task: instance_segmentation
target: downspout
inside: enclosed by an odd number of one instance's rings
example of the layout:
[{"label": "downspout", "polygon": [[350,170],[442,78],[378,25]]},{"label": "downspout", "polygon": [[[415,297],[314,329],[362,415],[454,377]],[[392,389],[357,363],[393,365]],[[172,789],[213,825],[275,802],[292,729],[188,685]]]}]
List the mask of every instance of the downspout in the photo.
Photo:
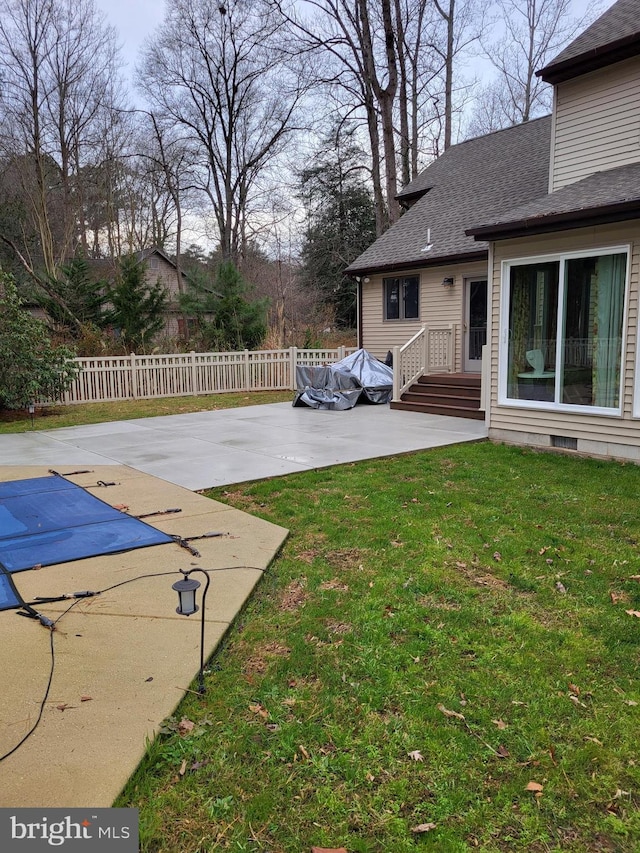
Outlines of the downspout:
[{"label": "downspout", "polygon": [[363,349],[363,338],[362,319],[363,321],[362,312],[362,280],[360,276],[354,276],[357,285],[356,292],[357,304],[356,308],[357,336],[357,345],[358,349]]},{"label": "downspout", "polygon": [[[494,351],[493,339],[493,306],[494,284],[494,242],[490,241],[488,251],[487,284],[487,344],[483,353],[482,370],[482,384],[481,392],[485,408],[485,425],[489,431],[490,426],[492,407],[492,389],[491,384],[493,355]],[[494,350],[499,354],[499,346]],[[500,283],[498,289],[498,296],[500,292]]]}]

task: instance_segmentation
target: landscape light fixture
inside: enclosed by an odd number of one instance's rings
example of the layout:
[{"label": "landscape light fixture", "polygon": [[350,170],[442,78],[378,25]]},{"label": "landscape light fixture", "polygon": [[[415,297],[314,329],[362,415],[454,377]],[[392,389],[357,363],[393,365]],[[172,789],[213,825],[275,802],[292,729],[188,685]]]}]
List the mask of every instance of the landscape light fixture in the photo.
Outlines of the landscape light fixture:
[{"label": "landscape light fixture", "polygon": [[175,611],[180,615],[189,616],[197,612],[199,608],[196,603],[196,592],[201,586],[200,582],[189,577],[193,572],[200,572],[206,576],[206,582],[202,596],[201,619],[200,658],[200,666],[198,678],[198,691],[202,696],[206,691],[204,680],[204,645],[205,609],[206,597],[210,582],[210,575],[205,569],[196,568],[189,570],[179,570],[184,577],[173,584],[172,588],[178,593],[179,605]]},{"label": "landscape light fixture", "polygon": [[443,280],[442,284],[445,288],[449,288],[454,286],[454,278],[452,277],[445,277]]}]

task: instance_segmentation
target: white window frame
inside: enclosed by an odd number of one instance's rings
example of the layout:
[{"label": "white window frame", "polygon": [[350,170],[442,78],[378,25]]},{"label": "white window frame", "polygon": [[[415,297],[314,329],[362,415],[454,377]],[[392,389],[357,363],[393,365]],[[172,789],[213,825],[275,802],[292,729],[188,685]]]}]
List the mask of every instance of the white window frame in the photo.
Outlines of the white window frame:
[{"label": "white window frame", "polygon": [[[549,254],[534,255],[503,260],[501,264],[501,286],[500,329],[498,365],[498,405],[512,408],[544,410],[579,414],[602,415],[608,417],[621,417],[625,374],[624,370],[626,349],[631,258],[631,244],[624,244]],[[511,267],[540,263],[558,262],[559,266],[557,322],[556,327],[559,333],[563,327],[565,299],[565,262],[569,260],[621,253],[626,252],[625,291],[623,305],[623,322],[618,406],[614,408],[570,404],[558,401],[559,385],[556,379],[554,391],[554,401],[521,400],[507,397],[508,370],[510,287]],[[556,346],[555,377],[561,376],[562,346]],[[639,353],[637,357],[636,376],[638,376]],[[640,416],[640,402],[637,409]]]}]

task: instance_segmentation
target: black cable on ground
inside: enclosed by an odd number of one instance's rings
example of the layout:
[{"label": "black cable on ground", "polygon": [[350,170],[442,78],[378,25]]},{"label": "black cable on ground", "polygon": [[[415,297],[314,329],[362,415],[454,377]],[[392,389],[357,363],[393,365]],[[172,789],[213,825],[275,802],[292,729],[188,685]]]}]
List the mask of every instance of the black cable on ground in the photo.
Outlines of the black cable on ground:
[{"label": "black cable on ground", "polygon": [[[94,593],[87,591],[69,594],[53,598],[36,598],[32,603],[26,603],[25,609],[29,610],[33,604],[50,603],[71,598],[75,599],[70,604],[48,627],[50,635],[50,649],[51,663],[44,695],[41,701],[37,718],[31,728],[14,747],[0,756],[0,762],[4,761],[18,750],[36,730],[41,721],[50,691],[53,679],[55,664],[55,657],[54,634],[58,622],[85,598],[101,594],[138,580],[162,576],[178,574],[177,570],[147,574],[128,579],[112,585]],[[203,570],[212,573],[242,569],[246,569],[258,571],[264,574],[269,569],[255,566],[240,565]],[[33,618],[39,618],[39,614]]]}]

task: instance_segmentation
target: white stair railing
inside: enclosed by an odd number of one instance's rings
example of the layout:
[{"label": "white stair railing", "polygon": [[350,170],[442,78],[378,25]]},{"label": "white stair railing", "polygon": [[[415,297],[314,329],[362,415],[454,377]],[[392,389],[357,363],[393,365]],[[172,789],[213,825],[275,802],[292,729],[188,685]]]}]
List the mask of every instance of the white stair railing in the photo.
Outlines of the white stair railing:
[{"label": "white stair railing", "polygon": [[456,327],[454,323],[444,326],[432,327],[424,325],[405,345],[393,347],[393,402],[399,401],[402,395],[420,376],[432,373],[453,373],[455,364],[455,345]]}]

